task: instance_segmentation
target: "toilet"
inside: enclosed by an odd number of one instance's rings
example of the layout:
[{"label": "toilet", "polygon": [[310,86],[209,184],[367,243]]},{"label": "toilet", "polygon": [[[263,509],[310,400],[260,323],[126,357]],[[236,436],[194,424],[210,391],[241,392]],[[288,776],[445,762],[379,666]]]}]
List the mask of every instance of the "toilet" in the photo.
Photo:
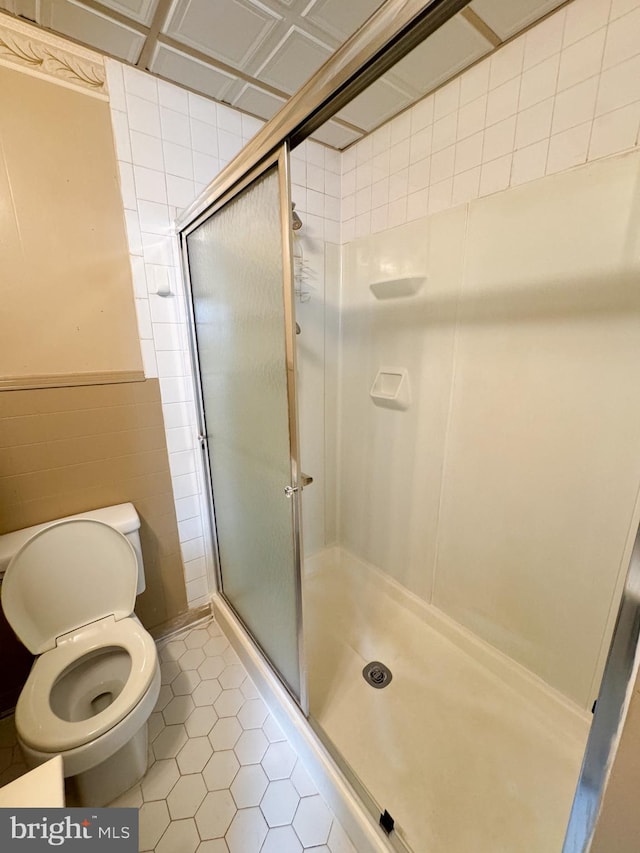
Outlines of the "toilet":
[{"label": "toilet", "polygon": [[6,618],[21,641],[37,657],[18,700],[15,716],[17,735],[27,763],[33,767],[61,754],[66,778],[78,806],[105,806],[142,778],[147,768],[147,723],[160,691],[160,673],[156,645],[133,613],[136,597],[146,587],[139,533],[140,521],[134,506],[129,503],[90,512],[0,536],[1,601]]}]

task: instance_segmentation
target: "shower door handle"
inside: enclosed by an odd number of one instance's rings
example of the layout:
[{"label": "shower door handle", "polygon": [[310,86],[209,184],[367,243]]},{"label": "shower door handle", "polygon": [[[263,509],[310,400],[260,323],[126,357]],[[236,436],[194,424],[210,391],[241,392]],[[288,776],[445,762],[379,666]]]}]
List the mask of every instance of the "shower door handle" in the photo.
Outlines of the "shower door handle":
[{"label": "shower door handle", "polygon": [[313,483],[313,477],[303,472],[301,474],[301,478],[302,488],[303,488]]},{"label": "shower door handle", "polygon": [[313,477],[302,472],[300,476],[301,482],[301,487],[296,487],[288,486],[284,487],[284,492],[287,498],[291,498],[296,492],[301,491],[305,487],[309,485],[313,482]]}]

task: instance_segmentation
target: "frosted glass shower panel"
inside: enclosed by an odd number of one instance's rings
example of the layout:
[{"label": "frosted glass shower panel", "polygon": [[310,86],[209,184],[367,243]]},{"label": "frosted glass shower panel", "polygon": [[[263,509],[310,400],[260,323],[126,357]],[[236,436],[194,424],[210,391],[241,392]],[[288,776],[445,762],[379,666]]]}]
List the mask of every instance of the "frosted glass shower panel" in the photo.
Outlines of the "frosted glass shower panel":
[{"label": "frosted glass shower panel", "polygon": [[280,194],[278,171],[273,167],[188,235],[187,244],[210,465],[223,593],[297,697],[300,693],[298,654],[298,612],[292,503],[283,492],[291,482],[291,459],[288,406]]}]

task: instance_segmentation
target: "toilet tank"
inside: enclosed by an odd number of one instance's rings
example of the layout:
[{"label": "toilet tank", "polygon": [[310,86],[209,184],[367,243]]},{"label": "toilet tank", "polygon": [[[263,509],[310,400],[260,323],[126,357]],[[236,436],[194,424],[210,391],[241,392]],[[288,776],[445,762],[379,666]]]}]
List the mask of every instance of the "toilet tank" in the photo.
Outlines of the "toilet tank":
[{"label": "toilet tank", "polygon": [[81,518],[97,520],[112,526],[126,537],[134,549],[137,558],[138,570],[137,596],[145,590],[145,578],[142,552],[139,533],[140,519],[132,502],[121,504],[80,513],[8,533],[0,536],[0,580],[1,580],[12,557],[33,535],[58,521]]}]

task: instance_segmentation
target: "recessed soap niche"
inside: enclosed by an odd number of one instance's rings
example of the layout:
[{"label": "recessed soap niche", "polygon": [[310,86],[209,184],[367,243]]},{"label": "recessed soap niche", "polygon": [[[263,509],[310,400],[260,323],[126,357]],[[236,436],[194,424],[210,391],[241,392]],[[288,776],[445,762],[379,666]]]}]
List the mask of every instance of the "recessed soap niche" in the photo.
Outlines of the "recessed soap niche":
[{"label": "recessed soap niche", "polygon": [[405,298],[417,295],[420,291],[426,281],[426,276],[416,276],[412,277],[403,277],[373,282],[369,285],[371,291],[375,298],[379,300],[383,300],[397,298]]},{"label": "recessed soap niche", "polygon": [[370,395],[375,405],[387,408],[403,410],[408,408],[410,401],[410,384],[407,368],[384,367],[379,369],[370,391]]}]

